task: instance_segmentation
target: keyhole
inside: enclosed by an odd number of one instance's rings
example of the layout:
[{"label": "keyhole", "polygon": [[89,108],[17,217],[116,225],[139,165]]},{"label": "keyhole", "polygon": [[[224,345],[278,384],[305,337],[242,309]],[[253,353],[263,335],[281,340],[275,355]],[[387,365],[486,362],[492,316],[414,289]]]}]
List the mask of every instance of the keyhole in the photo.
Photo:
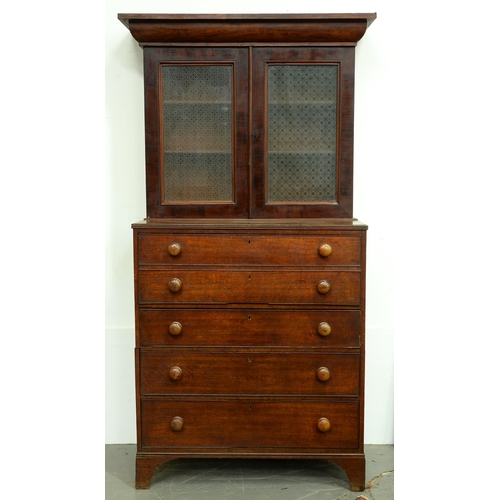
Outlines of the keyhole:
[{"label": "keyhole", "polygon": [[248,320],[251,320],[251,315],[248,315]]},{"label": "keyhole", "polygon": [[248,359],[248,363],[252,363],[252,358],[249,357]]},{"label": "keyhole", "polygon": [[249,410],[252,410],[252,405],[249,405]]},{"label": "keyhole", "polygon": [[248,244],[251,244],[251,240],[248,240]]},{"label": "keyhole", "polygon": [[251,276],[249,274],[248,279],[249,280],[251,280]]}]

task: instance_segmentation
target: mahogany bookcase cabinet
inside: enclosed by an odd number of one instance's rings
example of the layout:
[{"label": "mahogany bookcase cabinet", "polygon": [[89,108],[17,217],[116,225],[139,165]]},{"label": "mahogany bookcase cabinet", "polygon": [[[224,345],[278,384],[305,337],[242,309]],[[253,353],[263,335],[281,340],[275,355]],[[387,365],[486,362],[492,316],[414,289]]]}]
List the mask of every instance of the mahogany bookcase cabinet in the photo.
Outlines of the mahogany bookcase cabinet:
[{"label": "mahogany bookcase cabinet", "polygon": [[136,488],[147,488],[158,466],[180,457],[327,459],[343,468],[354,491],[365,489],[365,457],[363,448],[365,271],[366,226],[353,218],[353,140],[355,47],[376,14],[275,15],[197,15],[121,14],[117,15],[144,50],[147,218],[133,225],[135,290],[137,431]]}]

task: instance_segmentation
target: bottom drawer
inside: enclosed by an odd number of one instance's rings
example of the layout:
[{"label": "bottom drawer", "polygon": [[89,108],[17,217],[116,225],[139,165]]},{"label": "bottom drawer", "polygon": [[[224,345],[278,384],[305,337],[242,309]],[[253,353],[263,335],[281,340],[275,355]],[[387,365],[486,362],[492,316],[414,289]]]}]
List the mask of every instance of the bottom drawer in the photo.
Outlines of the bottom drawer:
[{"label": "bottom drawer", "polygon": [[234,401],[229,400],[211,401],[169,401],[157,400],[141,400],[141,419],[142,449],[173,448],[295,448],[356,449],[359,445],[359,402],[293,401],[258,401],[250,399]]}]

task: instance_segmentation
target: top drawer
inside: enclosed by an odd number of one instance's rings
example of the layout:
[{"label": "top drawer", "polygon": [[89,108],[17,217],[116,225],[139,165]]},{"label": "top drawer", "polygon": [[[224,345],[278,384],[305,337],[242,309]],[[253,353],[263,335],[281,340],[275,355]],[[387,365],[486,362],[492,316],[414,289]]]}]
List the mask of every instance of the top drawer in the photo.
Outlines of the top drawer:
[{"label": "top drawer", "polygon": [[139,265],[185,264],[258,265],[341,265],[358,266],[361,262],[361,238],[358,234],[340,235],[318,235],[294,236],[275,235],[271,236],[261,235],[237,235],[151,234],[139,233],[137,243]]}]

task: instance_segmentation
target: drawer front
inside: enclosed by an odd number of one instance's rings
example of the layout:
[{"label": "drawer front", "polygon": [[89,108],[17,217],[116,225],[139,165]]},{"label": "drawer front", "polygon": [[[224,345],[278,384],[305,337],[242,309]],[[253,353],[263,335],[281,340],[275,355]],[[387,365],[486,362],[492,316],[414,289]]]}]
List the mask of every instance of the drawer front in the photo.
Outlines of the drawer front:
[{"label": "drawer front", "polygon": [[346,311],[316,310],[304,311],[290,310],[286,311],[219,309],[212,310],[196,309],[140,309],[139,314],[140,346],[170,345],[175,346],[263,346],[346,347],[356,348],[360,346],[360,311]]},{"label": "drawer front", "polygon": [[245,352],[241,353],[215,353],[211,352],[197,353],[161,352],[163,351],[140,351],[140,386],[142,395],[183,394],[256,395],[260,394],[287,395],[299,394],[312,395],[358,396],[359,390],[360,358],[358,354],[318,354]]},{"label": "drawer front", "polygon": [[[138,234],[138,259],[139,265],[183,264],[266,265],[361,265],[361,239],[360,235],[334,236],[324,235],[295,237],[291,236],[237,235],[190,235]],[[329,255],[322,256],[319,250],[322,245],[329,245],[330,249],[323,247],[322,252]],[[169,254],[169,246],[174,244],[179,245],[170,251],[176,255]]]},{"label": "drawer front", "polygon": [[[177,269],[173,270],[144,270],[139,272],[139,302],[143,304],[152,303],[201,303],[224,304],[259,303],[272,304],[303,304],[346,305],[359,306],[361,299],[361,273],[357,271],[266,271],[246,270],[230,271],[226,270],[210,271],[192,271]],[[330,289],[321,294],[318,288],[325,279]],[[174,282],[181,287],[177,292],[170,291],[169,287]]]},{"label": "drawer front", "polygon": [[[141,438],[142,449],[177,448],[282,448],[321,448],[326,451],[337,449],[357,449],[359,444],[359,403],[353,402],[283,401],[255,401],[250,399],[234,401],[189,401],[141,400],[142,429]],[[319,419],[328,419],[331,427],[325,431],[319,431],[318,424]],[[181,430],[172,430],[172,424],[178,428],[182,425]]]}]

